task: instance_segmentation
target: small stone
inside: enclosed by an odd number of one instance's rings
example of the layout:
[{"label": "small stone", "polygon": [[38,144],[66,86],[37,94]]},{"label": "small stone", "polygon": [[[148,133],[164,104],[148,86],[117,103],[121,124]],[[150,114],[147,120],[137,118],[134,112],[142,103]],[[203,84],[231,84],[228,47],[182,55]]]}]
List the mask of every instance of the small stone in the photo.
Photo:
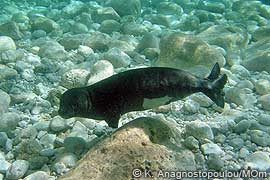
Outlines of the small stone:
[{"label": "small stone", "polygon": [[249,71],[244,67],[240,65],[233,65],[231,68],[231,72],[234,74],[236,74],[242,77],[249,77],[250,75]]},{"label": "small stone", "polygon": [[81,69],[71,69],[71,70],[64,73],[61,79],[62,79],[61,84],[64,87],[70,89],[70,88],[79,87],[85,86],[85,85],[87,81],[88,75],[89,77],[89,72],[87,70]]},{"label": "small stone", "polygon": [[81,23],[74,23],[71,27],[71,31],[75,34],[87,33],[88,31],[88,30],[87,26]]},{"label": "small stone", "polygon": [[29,162],[24,160],[17,160],[15,161],[14,161],[6,173],[6,178],[9,179],[19,179],[23,177],[27,171],[29,167]]},{"label": "small stone", "polygon": [[127,67],[131,62],[132,61],[130,57],[124,52],[117,48],[113,48],[111,49],[107,52],[105,53],[104,58],[112,63],[115,68]]},{"label": "small stone", "polygon": [[40,156],[33,156],[35,157],[30,157],[32,158],[28,159],[29,163],[29,169],[33,170],[37,170],[42,168],[45,164],[49,162],[49,158],[48,157]]},{"label": "small stone", "polygon": [[213,140],[214,136],[213,135],[212,129],[204,122],[202,122],[198,120],[191,122],[186,125],[186,134],[188,134],[195,137],[196,139],[201,140],[206,139]]},{"label": "small stone", "polygon": [[11,21],[7,22],[3,24],[0,25],[0,35],[8,36],[12,38],[13,39],[18,40],[22,38],[22,33],[21,33],[19,28],[17,24],[15,22]]},{"label": "small stone", "polygon": [[257,151],[249,155],[246,159],[245,167],[247,168],[250,167],[251,169],[255,169],[261,171],[268,171],[266,170],[270,168],[270,161],[269,154],[265,152],[259,151]]},{"label": "small stone", "polygon": [[214,154],[219,156],[225,154],[224,152],[218,145],[211,142],[212,143],[208,143],[201,145],[201,148],[204,154],[207,155]]},{"label": "small stone", "polygon": [[243,106],[247,108],[248,107],[252,107],[254,103],[258,102],[257,101],[256,97],[252,94],[250,94],[246,93],[244,89],[236,88],[238,87],[234,87],[229,89],[225,92],[225,94],[226,98],[232,102]]},{"label": "small stone", "polygon": [[255,143],[260,146],[269,146],[270,144],[270,138],[269,134],[260,130],[251,130],[250,133],[251,137],[251,141]]},{"label": "small stone", "polygon": [[1,163],[0,168],[0,173],[6,174],[6,173],[10,167],[11,166],[11,162],[10,164],[9,162],[4,160],[0,160],[0,165]]},{"label": "small stone", "polygon": [[114,32],[119,32],[121,29],[121,24],[118,22],[114,20],[106,20],[102,22],[100,27],[99,30],[101,32],[105,33],[110,34]]},{"label": "small stone", "polygon": [[48,41],[44,42],[41,42],[40,47],[38,54],[40,57],[44,58],[48,58],[52,59],[61,60],[67,58],[67,54],[63,46],[57,42],[55,41]]},{"label": "small stone", "polygon": [[194,101],[198,103],[199,103],[200,106],[205,107],[211,107],[209,106],[213,105],[213,101],[205,95],[201,93],[197,93],[190,96],[190,98]]},{"label": "small stone", "polygon": [[116,21],[120,20],[120,17],[116,11],[111,7],[103,7],[105,8],[100,8],[93,12],[92,17],[95,22],[100,23],[104,21],[105,20],[116,20]]},{"label": "small stone", "polygon": [[54,165],[54,169],[55,171],[58,175],[62,175],[63,173],[67,171],[67,170],[64,164],[62,163],[55,163]]},{"label": "small stone", "polygon": [[0,147],[5,147],[6,143],[8,139],[7,133],[5,132],[0,132]]},{"label": "small stone", "polygon": [[227,137],[223,134],[217,134],[219,135],[215,136],[215,142],[222,144],[225,142],[226,138]]},{"label": "small stone", "polygon": [[49,33],[55,30],[59,29],[59,25],[53,20],[45,17],[40,17],[36,19],[35,19],[32,25],[33,30],[43,30],[47,33]]},{"label": "small stone", "polygon": [[184,142],[185,146],[189,148],[191,150],[199,149],[199,141],[195,138],[192,136],[190,136],[186,138]]},{"label": "small stone", "polygon": [[24,178],[24,180],[53,180],[53,177],[48,175],[46,172],[42,171],[37,171],[33,173]]},{"label": "small stone", "polygon": [[11,112],[10,112],[3,114],[0,118],[0,122],[1,126],[0,127],[0,131],[8,132],[13,130],[17,127],[19,120],[20,122],[20,117],[17,113]]},{"label": "small stone", "polygon": [[246,132],[250,126],[251,124],[249,120],[243,120],[241,121],[237,124],[236,124],[234,128],[234,132],[239,133],[239,134],[242,133]]},{"label": "small stone", "polygon": [[40,143],[46,148],[52,148],[53,150],[54,146],[54,142],[56,138],[56,135],[54,134],[48,134],[44,135],[40,140]]},{"label": "small stone", "polygon": [[270,126],[270,115],[268,114],[261,114],[258,118],[258,122],[263,125]]},{"label": "small stone", "polygon": [[77,49],[78,54],[83,55],[81,56],[87,57],[94,53],[94,52],[91,48],[87,46],[79,45],[78,50]]},{"label": "small stone", "polygon": [[260,79],[254,83],[255,85],[255,89],[258,94],[263,95],[264,95],[270,92],[270,81],[265,79]]},{"label": "small stone", "polygon": [[127,1],[123,0],[111,0],[110,2],[110,6],[121,16],[125,16],[130,15],[135,16],[135,17],[140,15],[141,13],[141,4],[140,0],[131,0]]},{"label": "small stone", "polygon": [[241,158],[245,158],[250,154],[248,149],[244,147],[240,149],[239,154],[240,159]]},{"label": "small stone", "polygon": [[207,164],[208,164],[208,168],[211,169],[219,171],[223,168],[225,163],[224,160],[222,160],[220,156],[215,154],[209,154]]},{"label": "small stone", "polygon": [[231,140],[230,140],[229,144],[233,147],[234,147],[234,149],[238,150],[243,147],[244,143],[243,139],[239,138],[235,138]]},{"label": "small stone", "polygon": [[267,94],[262,96],[258,98],[258,102],[262,104],[263,109],[268,110],[266,111],[270,111],[270,94],[269,93]]},{"label": "small stone", "polygon": [[50,129],[55,132],[59,132],[65,130],[67,127],[66,120],[62,118],[59,116],[55,116],[51,121],[50,125]]},{"label": "small stone", "polygon": [[100,60],[97,62],[91,67],[90,72],[90,77],[87,84],[90,85],[95,83],[99,81],[109,77],[113,75],[114,72],[114,68],[112,64],[108,61],[104,60]]},{"label": "small stone", "polygon": [[67,153],[63,154],[60,154],[60,155],[56,157],[55,163],[62,163],[66,166],[64,167],[71,168],[75,166],[77,161],[78,161],[78,159],[76,155],[72,153]]},{"label": "small stone", "polygon": [[10,94],[8,94],[0,89],[0,116],[8,111],[9,106],[11,101],[11,99],[9,95]]},{"label": "small stone", "polygon": [[188,101],[185,101],[183,108],[184,112],[195,113],[199,111],[200,105],[200,104],[195,101],[191,100],[186,100]]}]

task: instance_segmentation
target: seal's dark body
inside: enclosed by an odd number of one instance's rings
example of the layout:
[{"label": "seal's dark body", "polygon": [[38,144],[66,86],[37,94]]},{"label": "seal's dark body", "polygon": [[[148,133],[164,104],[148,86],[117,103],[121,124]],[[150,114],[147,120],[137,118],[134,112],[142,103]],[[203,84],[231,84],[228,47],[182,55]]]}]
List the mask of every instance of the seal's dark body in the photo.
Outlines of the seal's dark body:
[{"label": "seal's dark body", "polygon": [[171,97],[170,101],[163,103],[167,104],[173,101],[181,99],[193,93],[210,91],[212,87],[211,84],[212,82],[205,78],[199,78],[185,71],[171,68],[157,67],[152,67],[148,68],[142,68],[130,70],[117,74],[86,87],[71,89],[69,94],[79,93],[84,94],[84,97],[87,98],[87,110],[81,111],[75,115],[71,113],[70,116],[64,115],[69,113],[64,110],[66,105],[64,102],[66,98],[70,97],[70,95],[63,95],[60,106],[59,114],[64,117],[78,116],[96,119],[103,119],[112,127],[117,127],[120,116],[128,112],[133,111],[145,110],[143,105],[145,98],[150,99],[165,97],[166,96]]}]

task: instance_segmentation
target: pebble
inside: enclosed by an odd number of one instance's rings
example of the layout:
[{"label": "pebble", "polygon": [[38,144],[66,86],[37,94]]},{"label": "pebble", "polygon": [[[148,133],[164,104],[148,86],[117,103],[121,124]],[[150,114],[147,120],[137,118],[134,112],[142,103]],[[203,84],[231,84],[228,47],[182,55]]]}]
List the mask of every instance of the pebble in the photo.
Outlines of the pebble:
[{"label": "pebble", "polygon": [[266,170],[270,168],[270,162],[269,153],[264,152],[260,151],[257,151],[251,154],[246,158],[245,167],[250,167],[252,169],[256,169],[260,171],[268,171]]},{"label": "pebble", "polygon": [[15,160],[7,171],[6,174],[6,178],[9,179],[18,179],[23,177],[27,171],[29,167],[29,162],[25,160],[16,160],[16,162]]},{"label": "pebble", "polygon": [[240,149],[239,154],[240,159],[241,158],[245,158],[250,154],[248,149],[244,147]]},{"label": "pebble", "polygon": [[12,38],[11,38],[7,36],[0,36],[0,53],[1,53],[8,50],[16,50],[16,46],[15,43]]},{"label": "pebble", "polygon": [[238,137],[236,138],[235,138],[231,140],[230,140],[229,144],[233,147],[234,147],[235,150],[238,150],[244,146],[244,142],[243,139],[242,139]]},{"label": "pebble", "polygon": [[63,153],[65,154],[61,154],[57,156],[56,157],[55,163],[62,163],[66,166],[64,167],[71,168],[75,166],[77,161],[78,161],[78,159],[76,155],[72,153]]},{"label": "pebble", "polygon": [[114,73],[114,68],[111,62],[110,62],[106,60],[100,60],[97,62],[91,67],[89,76],[90,76],[87,83],[89,85],[93,84],[99,81],[109,77],[113,75]]},{"label": "pebble", "polygon": [[186,126],[186,134],[188,134],[194,137],[199,140],[207,139],[212,140],[213,140],[214,137],[213,134],[212,130],[209,125],[204,122],[202,122],[198,120],[190,122]]},{"label": "pebble", "polygon": [[2,90],[0,88],[0,116],[8,111],[9,106],[11,101],[11,99],[9,95],[10,94],[8,94]]},{"label": "pebble", "polygon": [[242,133],[246,132],[249,128],[251,124],[249,120],[243,120],[241,121],[237,124],[234,126],[234,132],[239,133],[239,134]]},{"label": "pebble", "polygon": [[7,132],[0,132],[0,147],[5,147],[6,142],[8,138],[7,134],[5,133]]},{"label": "pebble", "polygon": [[67,127],[66,120],[60,117],[60,116],[56,116],[51,120],[50,125],[50,129],[55,132],[59,132],[65,130]]},{"label": "pebble", "polygon": [[56,138],[56,135],[54,134],[48,134],[44,135],[44,136],[40,138],[40,143],[46,148],[52,148],[53,150],[54,146],[54,142]]},{"label": "pebble", "polygon": [[23,180],[55,180],[55,179],[54,177],[49,175],[47,172],[41,171],[37,171],[33,173],[32,173],[24,178]]},{"label": "pebble", "polygon": [[3,80],[7,80],[16,79],[18,75],[18,73],[15,69],[11,68],[8,67],[8,66],[0,64],[0,79]]},{"label": "pebble", "polygon": [[255,89],[258,94],[263,95],[264,95],[270,92],[270,81],[265,79],[260,79],[254,83],[255,85]]},{"label": "pebble", "polygon": [[106,54],[105,52],[104,59],[105,59],[111,62],[115,69],[116,68],[127,67],[131,62],[132,60],[126,53],[121,50],[117,48],[114,48],[110,49]]},{"label": "pebble", "polygon": [[251,137],[251,141],[255,143],[260,146],[269,146],[270,144],[270,138],[269,134],[260,130],[251,130],[250,133]]},{"label": "pebble", "polygon": [[226,154],[225,153],[218,145],[211,142],[212,143],[208,143],[201,145],[202,152],[206,155],[214,154],[218,156],[222,155]]},{"label": "pebble", "polygon": [[220,171],[224,166],[225,164],[224,160],[222,160],[220,156],[216,154],[209,154],[207,164],[208,164],[208,168],[214,170]]},{"label": "pebble", "polygon": [[184,142],[185,146],[190,149],[192,150],[199,149],[199,141],[195,138],[192,136],[190,136],[186,138]]},{"label": "pebble", "polygon": [[62,75],[61,80],[61,85],[66,88],[68,89],[76,87],[81,87],[86,85],[87,79],[89,75],[89,71],[82,69],[70,69],[72,70],[68,71]]},{"label": "pebble", "polygon": [[6,174],[6,173],[10,167],[11,166],[11,162],[10,164],[9,162],[4,160],[0,160],[0,165],[1,163],[0,168],[0,173],[5,174]]},{"label": "pebble", "polygon": [[185,101],[183,108],[184,112],[195,113],[199,111],[200,105],[200,104],[195,101],[191,100],[186,100],[188,101]]},{"label": "pebble", "polygon": [[258,98],[258,102],[262,104],[263,109],[268,110],[266,111],[270,111],[270,94],[269,93],[267,94],[262,96]]},{"label": "pebble", "polygon": [[3,114],[0,119],[0,125],[1,123],[0,130],[1,131],[8,132],[15,129],[17,127],[19,120],[20,122],[20,117],[17,113],[13,112],[8,112],[4,114]]},{"label": "pebble", "polygon": [[266,126],[270,126],[270,115],[268,114],[262,114],[257,118],[259,119],[257,119],[259,123]]}]

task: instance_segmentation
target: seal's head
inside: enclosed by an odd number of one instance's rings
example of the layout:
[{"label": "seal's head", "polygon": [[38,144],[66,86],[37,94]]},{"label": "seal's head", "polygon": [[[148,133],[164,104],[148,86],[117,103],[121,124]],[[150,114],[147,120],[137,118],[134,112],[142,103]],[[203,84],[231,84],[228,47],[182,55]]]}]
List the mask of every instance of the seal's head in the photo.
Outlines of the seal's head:
[{"label": "seal's head", "polygon": [[91,108],[91,102],[88,94],[87,91],[83,90],[79,88],[68,89],[61,97],[60,100],[60,107],[58,113],[61,117],[65,118],[78,117],[84,117]]}]

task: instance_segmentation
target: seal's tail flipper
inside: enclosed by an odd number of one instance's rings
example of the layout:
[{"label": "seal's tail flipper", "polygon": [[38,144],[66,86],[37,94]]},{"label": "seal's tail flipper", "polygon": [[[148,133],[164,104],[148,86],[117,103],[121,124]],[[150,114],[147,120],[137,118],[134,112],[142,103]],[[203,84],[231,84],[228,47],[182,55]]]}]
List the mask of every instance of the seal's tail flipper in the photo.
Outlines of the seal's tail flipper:
[{"label": "seal's tail flipper", "polygon": [[219,77],[218,77],[220,73],[220,68],[218,64],[219,63],[216,63],[213,68],[210,74],[207,78],[210,82],[210,88],[209,88],[203,93],[205,94],[217,105],[220,107],[224,108],[224,94],[223,89],[227,81],[227,76],[228,75],[224,74]]}]

